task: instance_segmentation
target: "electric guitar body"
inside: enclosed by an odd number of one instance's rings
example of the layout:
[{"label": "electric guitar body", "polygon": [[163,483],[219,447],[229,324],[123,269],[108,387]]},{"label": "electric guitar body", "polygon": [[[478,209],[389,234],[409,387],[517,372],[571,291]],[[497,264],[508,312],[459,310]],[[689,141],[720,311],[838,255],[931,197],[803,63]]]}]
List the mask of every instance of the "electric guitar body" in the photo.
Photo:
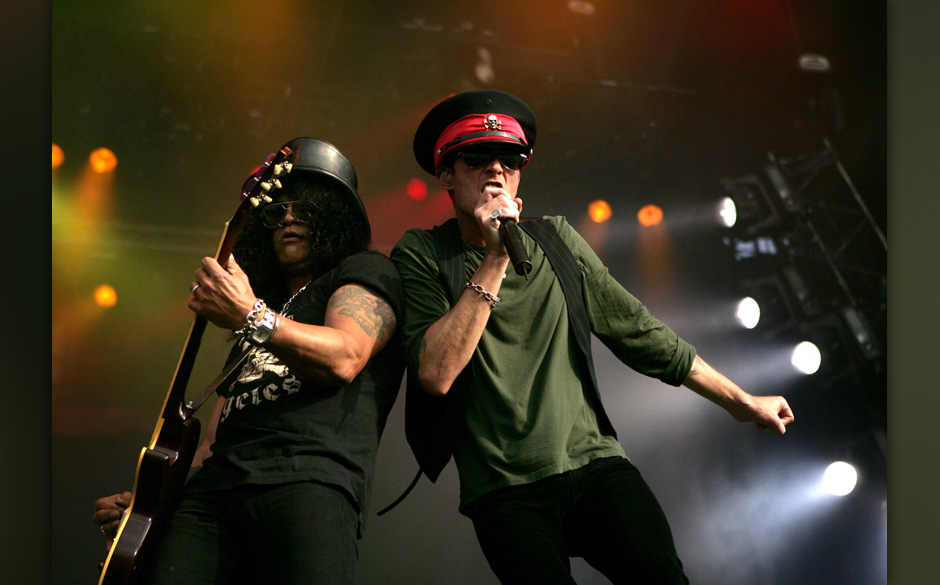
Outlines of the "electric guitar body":
[{"label": "electric guitar body", "polygon": [[142,568],[146,566],[167,520],[178,502],[200,438],[200,421],[184,411],[175,419],[160,418],[157,433],[160,444],[143,447],[138,461],[131,503],[125,513],[120,527],[104,565],[99,583],[103,585],[128,585],[139,582]]}]

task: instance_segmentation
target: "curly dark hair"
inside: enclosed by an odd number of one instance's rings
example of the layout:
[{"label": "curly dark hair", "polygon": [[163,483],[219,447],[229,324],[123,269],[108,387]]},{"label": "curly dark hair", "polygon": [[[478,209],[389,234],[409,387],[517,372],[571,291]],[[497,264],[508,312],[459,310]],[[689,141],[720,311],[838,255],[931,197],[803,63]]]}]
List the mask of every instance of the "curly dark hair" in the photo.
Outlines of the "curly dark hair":
[{"label": "curly dark hair", "polygon": [[[369,249],[369,231],[365,220],[341,187],[326,176],[314,173],[302,172],[282,178],[282,189],[276,192],[278,197],[287,196],[287,200],[310,200],[316,203],[318,212],[309,228],[310,253],[308,263],[313,281],[335,267],[348,256]],[[248,276],[254,292],[268,304],[278,310],[282,307],[289,295],[282,272],[274,251],[272,236],[273,230],[262,223],[260,213],[250,213],[238,235],[233,248],[233,254],[239,264]]]}]

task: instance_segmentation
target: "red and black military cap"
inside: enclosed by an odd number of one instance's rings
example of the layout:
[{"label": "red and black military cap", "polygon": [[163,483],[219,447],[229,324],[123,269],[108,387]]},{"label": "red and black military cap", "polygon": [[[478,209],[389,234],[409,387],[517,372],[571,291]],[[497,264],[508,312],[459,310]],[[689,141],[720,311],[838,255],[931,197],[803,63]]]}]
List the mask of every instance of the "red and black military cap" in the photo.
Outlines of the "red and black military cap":
[{"label": "red and black military cap", "polygon": [[498,144],[501,150],[530,154],[536,141],[537,125],[535,114],[527,104],[513,95],[498,90],[475,90],[454,95],[444,100],[431,109],[419,125],[414,138],[413,149],[417,161],[424,170],[433,175],[447,153],[459,147],[478,144]]}]

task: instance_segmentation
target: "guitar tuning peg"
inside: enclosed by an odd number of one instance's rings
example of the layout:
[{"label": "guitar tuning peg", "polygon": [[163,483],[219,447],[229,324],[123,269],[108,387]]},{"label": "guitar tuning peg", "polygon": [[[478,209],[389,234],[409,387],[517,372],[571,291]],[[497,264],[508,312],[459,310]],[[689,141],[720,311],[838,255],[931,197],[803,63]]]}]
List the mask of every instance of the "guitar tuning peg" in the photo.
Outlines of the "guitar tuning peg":
[{"label": "guitar tuning peg", "polygon": [[250,198],[250,202],[252,206],[256,208],[263,204],[267,204],[272,202],[274,200],[266,194],[262,194]]},{"label": "guitar tuning peg", "polygon": [[283,188],[279,180],[275,178],[265,182],[261,183],[262,190],[265,194],[273,190]]},{"label": "guitar tuning peg", "polygon": [[276,164],[273,173],[274,177],[279,177],[291,172],[293,164],[287,162]]}]

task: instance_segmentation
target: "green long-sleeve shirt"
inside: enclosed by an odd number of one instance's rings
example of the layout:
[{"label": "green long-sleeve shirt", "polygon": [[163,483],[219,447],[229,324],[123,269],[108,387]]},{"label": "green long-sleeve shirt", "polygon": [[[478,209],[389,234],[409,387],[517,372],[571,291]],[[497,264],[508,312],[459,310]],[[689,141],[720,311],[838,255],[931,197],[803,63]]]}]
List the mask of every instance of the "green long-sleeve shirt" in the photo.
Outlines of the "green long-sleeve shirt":
[{"label": "green long-sleeve shirt", "polygon": [[[600,408],[589,389],[589,373],[583,368],[569,324],[564,294],[544,253],[523,231],[523,241],[533,266],[527,281],[509,268],[499,292],[501,300],[493,309],[473,358],[477,367],[465,418],[466,428],[458,440],[454,454],[461,481],[461,509],[481,495],[499,487],[522,484],[579,467],[599,457],[626,456],[615,438],[601,429],[596,415]],[[590,247],[562,217],[547,217],[576,257],[583,277],[585,302],[592,332],[623,362],[637,371],[676,386],[686,380],[696,350],[650,313],[638,300],[615,281]],[[450,310],[450,303],[439,277],[433,238],[427,231],[408,230],[390,254],[401,276],[405,293],[405,318],[402,328],[409,368],[417,368],[419,343],[428,327]],[[483,258],[484,248],[464,243],[466,277],[468,281]]]}]

